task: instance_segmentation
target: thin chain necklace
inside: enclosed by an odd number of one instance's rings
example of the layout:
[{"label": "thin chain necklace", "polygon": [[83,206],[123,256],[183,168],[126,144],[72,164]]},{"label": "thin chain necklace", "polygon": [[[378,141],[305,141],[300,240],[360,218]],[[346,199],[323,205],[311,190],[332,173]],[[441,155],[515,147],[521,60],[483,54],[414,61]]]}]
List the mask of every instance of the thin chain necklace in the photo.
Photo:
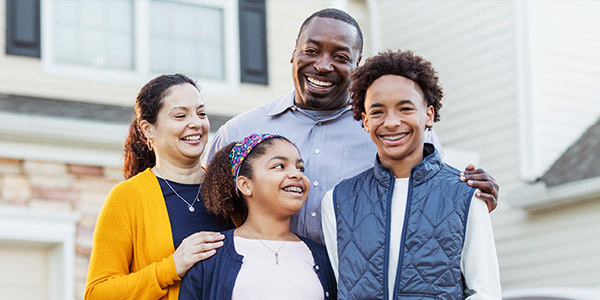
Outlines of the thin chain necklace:
[{"label": "thin chain necklace", "polygon": [[244,227],[245,230],[253,237],[257,240],[264,246],[272,252],[274,253],[275,259],[275,264],[278,265],[279,265],[279,253],[283,246],[286,244],[289,239],[289,237],[290,233],[288,231],[288,235],[284,241],[277,250],[277,251],[274,250],[265,243],[255,235],[247,228],[249,227]]},{"label": "thin chain necklace", "polygon": [[154,169],[155,171],[160,177],[168,186],[175,194],[176,196],[186,203],[190,212],[195,212],[194,204],[198,201],[199,203],[199,195],[201,187],[201,185],[199,186],[197,194],[191,204],[182,197],[177,192],[170,184],[160,173],[156,167]]}]

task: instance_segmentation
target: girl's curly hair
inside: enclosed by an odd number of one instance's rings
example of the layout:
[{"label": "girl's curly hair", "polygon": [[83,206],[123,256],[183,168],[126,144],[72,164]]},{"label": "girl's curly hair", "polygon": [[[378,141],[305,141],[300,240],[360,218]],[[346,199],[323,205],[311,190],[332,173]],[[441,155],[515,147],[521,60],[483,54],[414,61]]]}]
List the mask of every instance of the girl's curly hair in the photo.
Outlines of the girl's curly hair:
[{"label": "girl's curly hair", "polygon": [[[204,180],[202,190],[202,195],[205,207],[208,212],[226,219],[231,218],[237,226],[241,225],[246,220],[248,213],[248,207],[243,197],[237,194],[231,169],[231,164],[229,156],[236,142],[233,142],[217,151],[209,163]],[[282,138],[271,138],[263,141],[253,148],[240,166],[239,175],[252,179],[253,173],[253,161],[265,154],[275,140],[286,140]]]},{"label": "girl's curly hair", "polygon": [[354,116],[354,120],[362,120],[362,115],[365,111],[365,97],[367,90],[373,83],[377,79],[385,75],[398,75],[409,79],[417,83],[423,93],[427,106],[431,105],[434,109],[434,121],[440,121],[439,111],[442,107],[441,100],[443,96],[443,90],[438,81],[438,75],[431,63],[420,56],[416,55],[411,50],[403,51],[399,50],[395,52],[388,50],[366,60],[364,65],[358,68],[352,75],[352,82],[350,90]]}]

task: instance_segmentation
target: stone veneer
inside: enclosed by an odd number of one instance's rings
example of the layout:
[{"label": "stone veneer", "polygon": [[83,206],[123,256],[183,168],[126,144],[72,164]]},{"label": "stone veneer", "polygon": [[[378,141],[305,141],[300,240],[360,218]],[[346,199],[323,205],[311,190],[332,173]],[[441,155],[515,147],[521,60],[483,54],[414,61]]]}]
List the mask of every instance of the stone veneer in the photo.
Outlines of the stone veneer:
[{"label": "stone veneer", "polygon": [[78,211],[82,216],[77,225],[76,242],[75,275],[76,299],[83,299],[84,290],[92,244],[92,239],[95,223],[105,199],[112,187],[124,179],[121,168],[69,164],[52,162],[0,158],[0,205],[27,207],[38,210],[51,211]]}]

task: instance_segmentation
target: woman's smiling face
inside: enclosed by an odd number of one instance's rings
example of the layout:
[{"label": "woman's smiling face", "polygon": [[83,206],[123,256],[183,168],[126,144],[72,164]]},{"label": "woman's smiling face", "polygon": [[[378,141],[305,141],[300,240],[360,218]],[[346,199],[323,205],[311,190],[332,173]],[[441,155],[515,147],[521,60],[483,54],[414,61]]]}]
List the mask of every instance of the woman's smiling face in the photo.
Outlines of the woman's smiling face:
[{"label": "woman's smiling face", "polygon": [[147,122],[141,124],[147,136],[151,139],[157,159],[164,159],[168,161],[172,164],[179,165],[179,162],[194,161],[199,160],[204,150],[207,143],[209,130],[210,126],[202,98],[197,88],[190,84],[185,83],[173,86],[168,90],[158,114],[157,120],[154,125]]}]

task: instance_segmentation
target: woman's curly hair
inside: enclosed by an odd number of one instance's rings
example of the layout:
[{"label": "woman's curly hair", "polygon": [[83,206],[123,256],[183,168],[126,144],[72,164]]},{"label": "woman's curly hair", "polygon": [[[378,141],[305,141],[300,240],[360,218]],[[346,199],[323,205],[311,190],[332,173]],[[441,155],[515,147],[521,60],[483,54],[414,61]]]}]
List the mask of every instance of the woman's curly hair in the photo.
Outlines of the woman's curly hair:
[{"label": "woman's curly hair", "polygon": [[373,83],[377,79],[385,75],[396,75],[404,77],[416,82],[422,91],[427,105],[433,106],[434,110],[434,121],[439,121],[439,111],[442,107],[441,100],[443,96],[443,90],[438,81],[438,75],[431,63],[420,56],[416,55],[411,50],[403,51],[400,50],[395,52],[388,50],[366,60],[364,65],[358,68],[352,75],[352,84],[350,90],[354,116],[354,120],[362,120],[362,115],[365,111],[365,97],[367,90]]},{"label": "woman's curly hair", "polygon": [[[205,207],[208,212],[226,219],[232,218],[238,227],[247,219],[248,209],[245,200],[237,193],[231,169],[231,163],[229,157],[231,151],[237,142],[233,142],[217,151],[211,160],[206,171],[202,188],[202,195]],[[252,179],[253,173],[253,161],[265,154],[275,140],[286,140],[282,138],[271,138],[263,141],[253,148],[241,165],[239,171],[239,176],[243,176]]]}]

